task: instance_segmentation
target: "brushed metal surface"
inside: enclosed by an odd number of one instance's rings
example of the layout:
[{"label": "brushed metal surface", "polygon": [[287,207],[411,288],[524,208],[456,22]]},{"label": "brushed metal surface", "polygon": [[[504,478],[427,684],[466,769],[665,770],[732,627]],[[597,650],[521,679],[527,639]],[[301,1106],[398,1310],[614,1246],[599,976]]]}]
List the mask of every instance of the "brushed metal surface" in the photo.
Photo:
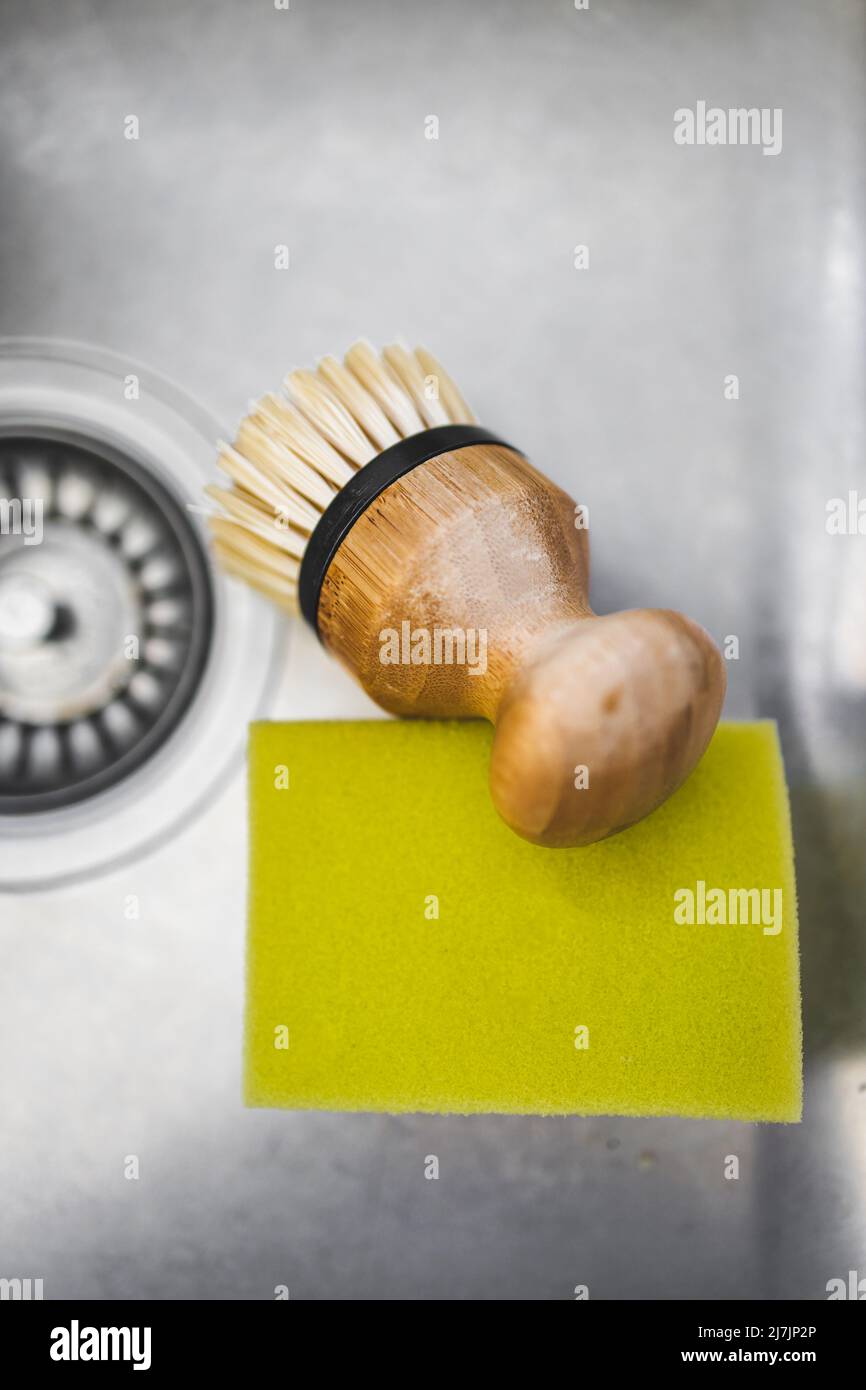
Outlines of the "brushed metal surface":
[{"label": "brushed metal surface", "polygon": [[[681,605],[718,637],[738,635],[726,714],[779,719],[790,777],[800,891],[807,1061],[806,1121],[795,1128],[665,1120],[384,1117],[245,1112],[239,1101],[245,875],[244,791],[241,777],[172,845],[118,873],[59,893],[0,898],[0,1275],[44,1277],[46,1297],[270,1298],[283,1282],[295,1298],[568,1298],[584,1282],[593,1297],[825,1297],[826,1280],[866,1266],[866,537],[827,535],[825,502],[866,486],[863,463],[863,6],[853,0],[703,0],[691,5],[615,0],[430,4],[292,0],[288,11],[231,0],[1,2],[0,90],[2,331],[86,339],[153,363],[230,422],[288,367],[364,334],[379,342],[400,331],[440,354],[485,423],[516,443],[592,511],[595,607]],[[673,109],[698,102],[783,109],[783,151],[773,158],[752,147],[680,148],[672,141]],[[375,713],[300,629],[273,716]],[[441,1180],[424,1181],[424,1155],[439,1155]],[[740,1156],[740,1181],[722,1179],[726,1154]],[[723,398],[727,373],[740,376],[740,400]],[[590,246],[590,269],[573,268],[575,245]],[[274,270],[275,245],[289,246],[290,270]],[[141,897],[141,919],[124,918],[129,893]],[[139,1181],[123,1178],[128,1154],[140,1157]],[[129,114],[139,116],[140,139],[123,138]],[[439,140],[424,139],[427,116],[439,116]]]}]

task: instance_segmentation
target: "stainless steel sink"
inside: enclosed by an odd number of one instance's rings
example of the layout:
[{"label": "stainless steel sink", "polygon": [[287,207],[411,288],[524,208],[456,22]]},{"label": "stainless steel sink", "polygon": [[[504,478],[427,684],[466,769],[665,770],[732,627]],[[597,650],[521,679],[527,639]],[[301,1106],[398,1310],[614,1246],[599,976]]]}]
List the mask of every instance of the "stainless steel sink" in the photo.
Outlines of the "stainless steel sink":
[{"label": "stainless steel sink", "polygon": [[[44,1278],[45,1297],[270,1298],[281,1283],[297,1298],[569,1298],[584,1283],[593,1298],[826,1297],[826,1282],[866,1263],[866,536],[827,533],[827,501],[866,491],[863,439],[863,7],[852,0],[697,0],[693,5],[596,0],[583,12],[563,0],[419,6],[327,0],[283,10],[231,0],[1,5],[2,333],[84,341],[151,365],[230,426],[251,394],[277,384],[284,370],[363,335],[424,340],[448,365],[483,421],[517,443],[592,511],[595,606],[682,606],[720,638],[738,635],[740,658],[729,663],[728,716],[778,718],[790,780],[800,892],[807,1083],[805,1121],[796,1128],[672,1120],[389,1117],[244,1111],[239,1098],[245,883],[245,796],[239,758],[229,783],[211,780],[181,818],[183,738],[165,743],[163,771],[121,866],[45,892],[38,885],[70,847],[32,851],[25,887],[0,896],[0,1276]],[[299,628],[267,710],[274,717],[378,714]],[[771,159],[754,147],[678,147],[672,137],[674,109],[698,102],[783,109],[783,150]],[[111,818],[94,828],[84,800],[66,828],[87,864],[112,860]],[[229,641],[275,640],[270,611],[221,590],[245,607],[228,626]],[[227,705],[207,705],[215,747],[237,752],[245,718]],[[178,459],[168,465],[181,506],[196,490]],[[0,853],[13,868],[21,841],[5,836]],[[726,1155],[740,1156],[740,1181],[723,1179]],[[423,1180],[427,1154],[440,1157],[440,1181]],[[275,246],[289,247],[289,270],[275,269]],[[575,269],[575,246],[589,246],[589,269]],[[124,1177],[128,1155],[139,1157],[139,1180]],[[739,377],[739,399],[725,399],[728,375]]]}]

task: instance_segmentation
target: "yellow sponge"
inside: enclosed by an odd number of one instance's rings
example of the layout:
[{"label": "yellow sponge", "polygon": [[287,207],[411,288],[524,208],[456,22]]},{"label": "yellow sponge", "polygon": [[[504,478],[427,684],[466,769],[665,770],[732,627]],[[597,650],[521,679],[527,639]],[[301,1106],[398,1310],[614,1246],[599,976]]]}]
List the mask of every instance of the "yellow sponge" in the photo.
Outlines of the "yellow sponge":
[{"label": "yellow sponge", "polygon": [[775,724],[723,724],[689,782],[648,820],[602,843],[573,850],[540,849],[515,837],[496,816],[486,791],[491,729],[481,722],[378,722],[254,724],[250,744],[251,853],[245,1075],[249,1105],[344,1110],[702,1115],[793,1122],[801,1115],[801,1038],[795,885],[786,788]]}]

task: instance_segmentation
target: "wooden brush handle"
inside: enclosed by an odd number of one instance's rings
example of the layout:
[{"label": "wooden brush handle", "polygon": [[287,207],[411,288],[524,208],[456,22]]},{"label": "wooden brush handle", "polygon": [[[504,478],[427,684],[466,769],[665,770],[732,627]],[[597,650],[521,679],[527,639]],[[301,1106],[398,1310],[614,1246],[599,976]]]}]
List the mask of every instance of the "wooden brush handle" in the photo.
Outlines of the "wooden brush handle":
[{"label": "wooden brush handle", "polygon": [[506,822],[523,837],[551,847],[590,843],[629,826],[657,807],[685,780],[703,754],[719,716],[725,680],[720,655],[706,633],[683,615],[665,610],[635,610],[581,620],[541,641],[507,688],[498,707],[490,774],[492,799]]},{"label": "wooden brush handle", "polygon": [[490,772],[492,798],[501,815],[518,834],[541,845],[562,846],[590,843],[634,823],[654,809],[685,780],[701,756],[718,721],[726,683],[721,654],[704,630],[681,614],[660,610],[635,610],[597,618],[588,605],[589,543],[571,499],[512,449],[484,443],[437,456],[393,483],[371,504],[343,539],[327,571],[319,599],[318,626],[323,642],[350,669],[377,704],[398,715],[489,718],[496,726]]}]

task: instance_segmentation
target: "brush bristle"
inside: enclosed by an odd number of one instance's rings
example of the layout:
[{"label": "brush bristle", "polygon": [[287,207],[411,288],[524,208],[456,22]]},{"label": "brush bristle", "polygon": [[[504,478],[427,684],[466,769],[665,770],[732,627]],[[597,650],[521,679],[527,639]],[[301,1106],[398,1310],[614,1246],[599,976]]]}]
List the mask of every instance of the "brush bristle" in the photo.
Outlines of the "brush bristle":
[{"label": "brush bristle", "polygon": [[271,393],[252,403],[238,429],[233,445],[220,444],[219,460],[230,481],[227,487],[210,486],[206,491],[221,509],[210,517],[215,553],[224,570],[256,586],[263,594],[292,611],[297,611],[297,579],[306,544],[322,512],[352,476],[385,449],[411,434],[449,423],[475,423],[475,418],[451,380],[428,351],[391,344],[379,355],[369,344],[361,342],[349,349],[342,364],[330,356],[323,358],[315,371],[297,370],[287,374],[281,394]]}]

